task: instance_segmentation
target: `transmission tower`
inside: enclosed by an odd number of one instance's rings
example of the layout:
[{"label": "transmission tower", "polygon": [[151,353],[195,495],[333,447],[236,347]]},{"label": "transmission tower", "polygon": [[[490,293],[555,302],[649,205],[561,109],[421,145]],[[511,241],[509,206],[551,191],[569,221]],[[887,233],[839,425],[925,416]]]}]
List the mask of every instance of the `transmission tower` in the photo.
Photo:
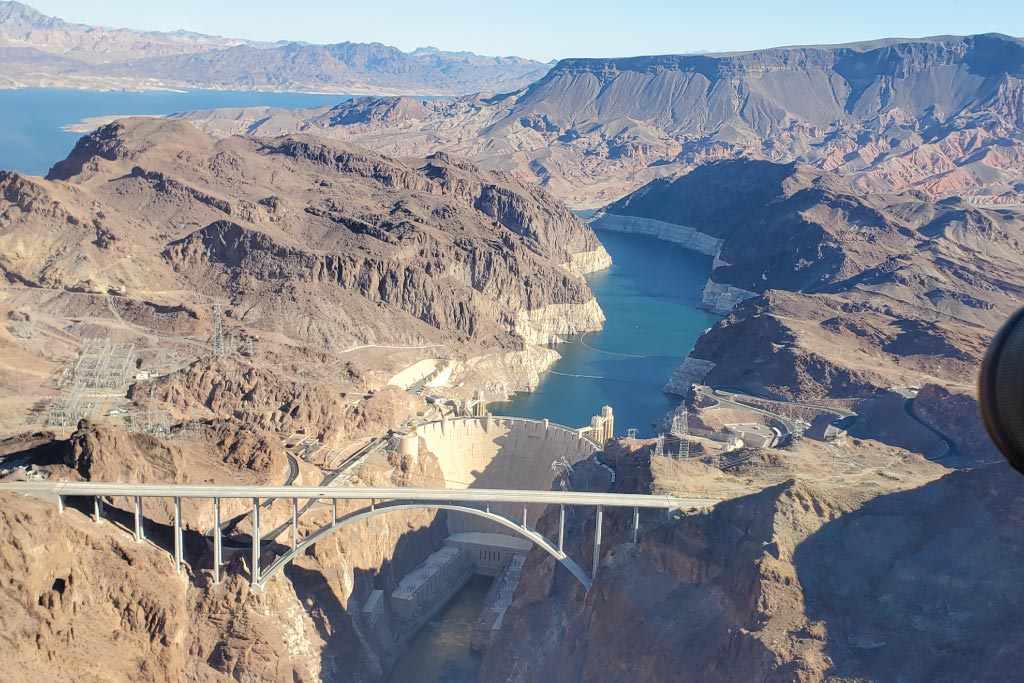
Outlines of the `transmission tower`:
[{"label": "transmission tower", "polygon": [[665,439],[664,434],[658,434],[655,448],[653,454],[655,456],[663,457],[665,454],[664,443]]},{"label": "transmission tower", "polygon": [[214,332],[212,342],[214,356],[221,356],[225,355],[225,346],[222,309],[220,303],[214,303]]},{"label": "transmission tower", "polygon": [[635,428],[628,428],[626,434],[626,438],[633,439],[637,439],[638,430]]},{"label": "transmission tower", "polygon": [[671,432],[678,440],[678,452],[677,457],[681,459],[690,457],[690,449],[688,419],[688,410],[684,408],[682,412],[673,417]]}]

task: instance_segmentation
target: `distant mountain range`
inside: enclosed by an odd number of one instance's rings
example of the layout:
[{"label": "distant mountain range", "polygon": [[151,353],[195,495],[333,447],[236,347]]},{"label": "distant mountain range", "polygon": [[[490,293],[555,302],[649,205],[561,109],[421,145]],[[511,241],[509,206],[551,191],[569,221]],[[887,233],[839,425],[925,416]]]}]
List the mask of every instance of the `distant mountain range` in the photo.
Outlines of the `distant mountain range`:
[{"label": "distant mountain range", "polygon": [[328,92],[358,94],[456,95],[477,92],[500,92],[519,89],[543,76],[551,66],[519,57],[487,57],[464,52],[448,52],[426,47],[410,53],[379,43],[318,45],[296,42],[265,43],[178,31],[167,33],[102,28],[62,21],[17,2],[0,2],[0,87],[67,87],[129,89],[178,88]]},{"label": "distant mountain range", "polygon": [[746,157],[782,162],[802,161],[847,177],[860,189],[874,191],[917,190],[932,199],[956,196],[984,204],[1018,204],[1024,194],[1024,40],[989,33],[975,36],[884,40],[837,46],[780,48],[741,53],[600,59],[563,59],[540,80],[509,95],[428,102],[361,98],[330,108],[295,114],[264,110],[213,113],[194,116],[211,132],[277,135],[302,130],[340,137],[392,153],[421,155],[441,150],[462,154],[484,165],[536,180],[575,206],[601,206],[656,178],[679,175],[709,160]]}]

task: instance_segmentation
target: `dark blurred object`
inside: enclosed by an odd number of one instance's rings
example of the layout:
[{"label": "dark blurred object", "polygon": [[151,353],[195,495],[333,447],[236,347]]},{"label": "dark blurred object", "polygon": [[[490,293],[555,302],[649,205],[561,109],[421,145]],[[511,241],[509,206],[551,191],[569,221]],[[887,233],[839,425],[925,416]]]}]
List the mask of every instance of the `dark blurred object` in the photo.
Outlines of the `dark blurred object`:
[{"label": "dark blurred object", "polygon": [[1024,307],[1012,315],[999,331],[990,346],[983,363],[979,383],[979,400],[982,417],[991,439],[1015,469],[1024,475]]}]

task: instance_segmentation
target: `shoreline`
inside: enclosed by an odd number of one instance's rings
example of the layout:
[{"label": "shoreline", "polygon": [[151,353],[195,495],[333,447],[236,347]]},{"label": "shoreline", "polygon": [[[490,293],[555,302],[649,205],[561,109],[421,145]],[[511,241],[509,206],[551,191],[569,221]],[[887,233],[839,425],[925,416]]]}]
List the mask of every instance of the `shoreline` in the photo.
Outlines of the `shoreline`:
[{"label": "shoreline", "polygon": [[430,91],[407,91],[353,87],[342,89],[314,90],[298,89],[244,88],[229,88],[201,85],[190,87],[183,85],[154,84],[150,86],[142,85],[109,86],[84,84],[78,85],[69,83],[57,85],[52,85],[17,83],[8,83],[0,87],[0,91],[47,90],[57,90],[108,93],[128,93],[141,94],[159,92],[182,94],[205,92],[252,93],[328,96],[373,97],[407,97],[437,99],[462,97],[470,93],[455,94]]}]

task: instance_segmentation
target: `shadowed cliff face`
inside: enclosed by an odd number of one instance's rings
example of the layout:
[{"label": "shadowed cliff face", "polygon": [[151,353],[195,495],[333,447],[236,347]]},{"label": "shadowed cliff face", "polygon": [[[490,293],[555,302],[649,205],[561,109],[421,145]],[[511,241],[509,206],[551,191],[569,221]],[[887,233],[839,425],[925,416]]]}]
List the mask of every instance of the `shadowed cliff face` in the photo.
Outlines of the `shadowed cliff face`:
[{"label": "shadowed cliff face", "polygon": [[878,41],[837,46],[778,48],[745,53],[563,60],[537,82],[517,92],[492,98],[469,97],[397,108],[392,100],[358,100],[311,112],[271,117],[269,111],[189,114],[189,118],[212,131],[308,130],[334,137],[356,140],[388,151],[423,154],[438,149],[452,150],[496,168],[534,178],[575,205],[600,206],[655,178],[675,175],[709,160],[744,156],[780,161],[800,160],[849,177],[857,186],[877,192],[914,188],[934,198],[963,194],[990,203],[1016,203],[1020,198],[1024,150],[1018,132],[1024,121],[1024,47],[1019,39],[995,34]]},{"label": "shadowed cliff face", "polygon": [[[674,521],[648,521],[640,544],[629,543],[629,514],[606,515],[604,552],[597,579],[588,595],[574,589],[553,562],[532,553],[500,635],[485,657],[481,679],[520,682],[730,681],[801,682],[864,680],[949,681],[1011,679],[1019,665],[1022,637],[1017,617],[1024,595],[1011,577],[1020,564],[1021,534],[1017,480],[1005,463],[972,471],[956,472],[912,490],[884,493],[790,481]],[[589,557],[593,519],[573,519],[568,535],[573,556]]]},{"label": "shadowed cliff face", "polygon": [[887,495],[871,501],[859,509],[823,526],[798,548],[793,558],[803,588],[808,618],[822,621],[828,633],[825,653],[833,664],[829,673],[839,679],[931,681],[1000,680],[1016,676],[1024,649],[1024,633],[1019,620],[1022,596],[1016,579],[1022,558],[1021,493],[1019,477],[1003,463],[975,470],[956,472],[918,489]]}]

